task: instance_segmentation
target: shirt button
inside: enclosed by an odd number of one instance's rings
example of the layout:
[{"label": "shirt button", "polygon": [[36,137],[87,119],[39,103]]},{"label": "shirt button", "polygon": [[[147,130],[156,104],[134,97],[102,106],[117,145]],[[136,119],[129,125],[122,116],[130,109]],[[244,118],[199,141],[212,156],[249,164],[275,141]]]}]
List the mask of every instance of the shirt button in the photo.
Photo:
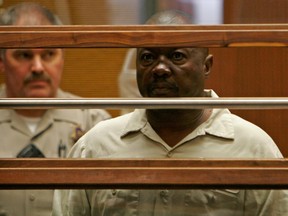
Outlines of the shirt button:
[{"label": "shirt button", "polygon": [[168,197],[169,195],[169,191],[167,190],[163,190],[160,192],[160,196],[164,197]]},{"label": "shirt button", "polygon": [[168,158],[171,158],[172,157],[172,153],[170,152],[168,152],[167,155]]},{"label": "shirt button", "polygon": [[113,189],[111,193],[112,193],[113,197],[114,196],[117,194],[117,190]]},{"label": "shirt button", "polygon": [[163,190],[161,191],[160,192],[160,196],[163,203],[163,204],[167,205],[169,201],[169,191],[167,190]]},{"label": "shirt button", "polygon": [[36,198],[33,194],[30,194],[29,196],[29,200],[33,202]]}]

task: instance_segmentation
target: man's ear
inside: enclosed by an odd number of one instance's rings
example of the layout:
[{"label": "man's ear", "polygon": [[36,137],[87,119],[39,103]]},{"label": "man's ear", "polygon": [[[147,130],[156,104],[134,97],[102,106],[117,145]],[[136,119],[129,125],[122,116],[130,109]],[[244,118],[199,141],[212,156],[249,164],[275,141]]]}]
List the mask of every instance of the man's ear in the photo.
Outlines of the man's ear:
[{"label": "man's ear", "polygon": [[213,55],[209,54],[206,58],[204,62],[204,73],[206,80],[209,76],[213,65]]}]

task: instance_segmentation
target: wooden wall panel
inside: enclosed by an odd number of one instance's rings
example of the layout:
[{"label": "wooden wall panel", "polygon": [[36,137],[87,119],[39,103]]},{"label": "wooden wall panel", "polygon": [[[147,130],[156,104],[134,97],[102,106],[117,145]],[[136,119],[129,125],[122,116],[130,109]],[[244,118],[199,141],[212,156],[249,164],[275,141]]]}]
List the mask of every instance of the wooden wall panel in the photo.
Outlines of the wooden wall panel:
[{"label": "wooden wall panel", "polygon": [[[118,88],[118,78],[124,59],[126,53],[126,49],[118,48],[109,48],[90,49],[88,48],[84,49],[80,49],[66,49],[66,53],[64,71],[61,87],[66,90],[74,93],[83,97],[119,97]],[[119,110],[107,110],[114,116],[119,115]]]},{"label": "wooden wall panel", "polygon": [[[288,76],[287,72],[288,68],[288,62],[287,64],[288,54],[286,48],[267,48],[262,47],[256,48],[214,48],[209,50],[214,56],[214,66],[210,77],[207,81],[207,88],[211,88],[215,90],[219,96],[224,97],[287,97],[288,92],[287,85]],[[230,110],[234,113],[254,123],[262,128],[271,136],[286,157],[288,154],[288,145],[286,141],[288,138],[288,124],[288,110]]]},{"label": "wooden wall panel", "polygon": [[75,0],[70,0],[69,2],[71,19],[72,23],[76,25],[82,25],[80,24],[91,25],[98,25],[109,24],[109,21],[110,11],[107,5],[107,1],[103,0],[96,0],[98,1],[92,0],[87,0],[83,1]]},{"label": "wooden wall panel", "polygon": [[[288,54],[286,48],[252,47],[250,48],[228,48],[210,49],[215,56],[215,63],[212,75],[207,85],[213,88],[223,97],[287,97],[288,93],[287,83],[288,77],[287,68],[288,70],[288,62],[287,64]],[[288,1],[278,0],[224,0],[224,20],[225,24],[236,23],[236,24],[263,23],[288,23]],[[274,140],[286,158],[288,155],[288,128],[287,124],[288,116],[288,110],[232,110],[232,112],[237,114],[263,128]]]},{"label": "wooden wall panel", "polygon": [[230,23],[234,24],[253,23],[287,23],[288,19],[288,15],[287,11],[288,5],[288,1],[284,0],[228,0],[224,0],[224,19],[226,24]]}]

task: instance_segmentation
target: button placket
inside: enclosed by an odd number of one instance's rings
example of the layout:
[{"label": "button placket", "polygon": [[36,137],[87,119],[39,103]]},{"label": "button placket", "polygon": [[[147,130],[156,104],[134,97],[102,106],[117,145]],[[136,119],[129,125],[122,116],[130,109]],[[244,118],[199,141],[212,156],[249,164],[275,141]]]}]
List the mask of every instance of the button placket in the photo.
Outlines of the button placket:
[{"label": "button placket", "polygon": [[29,199],[31,202],[35,201],[36,198],[34,194],[29,194]]},{"label": "button placket", "polygon": [[168,204],[170,195],[169,192],[169,190],[165,189],[167,190],[161,190],[160,192],[160,196],[162,201],[166,206]]},{"label": "button placket", "polygon": [[169,151],[167,154],[167,157],[170,158],[171,158],[173,154],[171,154],[173,153]]}]

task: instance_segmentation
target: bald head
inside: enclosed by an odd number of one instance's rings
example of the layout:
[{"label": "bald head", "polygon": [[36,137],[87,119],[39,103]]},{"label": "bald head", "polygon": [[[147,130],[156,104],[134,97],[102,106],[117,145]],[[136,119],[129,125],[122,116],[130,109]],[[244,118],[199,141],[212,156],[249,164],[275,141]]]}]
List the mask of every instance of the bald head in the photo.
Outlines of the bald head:
[{"label": "bald head", "polygon": [[[193,24],[192,17],[192,16],[188,14],[178,10],[169,10],[165,11],[161,11],[153,15],[147,20],[145,24],[150,25],[178,25]],[[204,60],[209,53],[209,49],[207,48],[197,48],[203,55]]]},{"label": "bald head", "polygon": [[166,25],[183,24],[192,24],[192,18],[189,14],[185,14],[184,12],[176,10],[170,10],[166,11],[162,11],[155,14],[146,21],[146,24],[151,25]]},{"label": "bald head", "polygon": [[0,25],[22,25],[20,26],[29,25],[61,25],[62,23],[59,18],[48,9],[36,3],[21,3],[12,6],[6,9],[3,13],[0,18]]},{"label": "bald head", "polygon": [[[16,4],[8,8],[1,14],[0,19],[0,25],[8,25],[21,26],[42,25],[62,25],[62,23],[58,16],[51,11],[47,8],[41,5],[36,3],[31,3],[26,2],[22,3]],[[4,54],[6,50],[7,49],[0,49],[0,57],[3,58],[5,57]]]}]

